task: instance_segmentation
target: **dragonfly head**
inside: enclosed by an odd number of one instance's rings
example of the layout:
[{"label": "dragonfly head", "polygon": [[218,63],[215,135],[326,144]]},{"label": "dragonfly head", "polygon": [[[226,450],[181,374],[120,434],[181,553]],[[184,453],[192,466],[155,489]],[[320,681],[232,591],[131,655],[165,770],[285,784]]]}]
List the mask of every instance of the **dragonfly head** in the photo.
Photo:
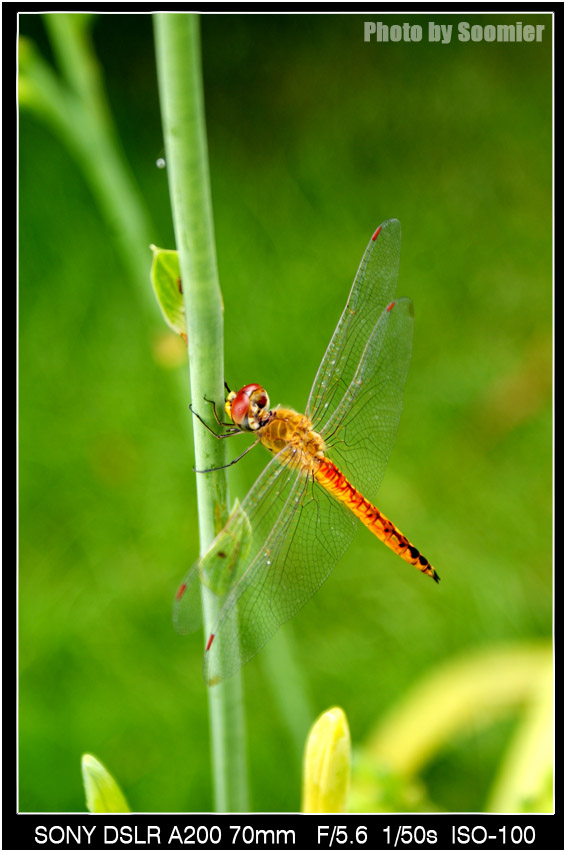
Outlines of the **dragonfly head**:
[{"label": "dragonfly head", "polygon": [[269,398],[264,388],[258,384],[250,384],[241,388],[238,392],[230,391],[225,404],[225,410],[236,426],[243,431],[255,431],[265,424],[269,410]]}]

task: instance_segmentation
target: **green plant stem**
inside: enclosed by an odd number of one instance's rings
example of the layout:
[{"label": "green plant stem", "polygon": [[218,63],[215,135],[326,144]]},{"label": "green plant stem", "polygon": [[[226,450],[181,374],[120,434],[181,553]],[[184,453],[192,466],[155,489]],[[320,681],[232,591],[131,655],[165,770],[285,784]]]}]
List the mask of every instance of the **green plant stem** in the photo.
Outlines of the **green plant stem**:
[{"label": "green plant stem", "polygon": [[[177,247],[179,255],[187,322],[191,391],[193,400],[201,400],[205,396],[215,399],[220,411],[223,398],[223,328],[222,305],[216,262],[205,128],[198,16],[190,14],[158,14],[154,16],[158,76],[168,175]],[[241,676],[237,674],[209,690],[209,699],[215,803],[216,811],[248,811],[244,713]],[[227,483],[225,470],[197,477],[197,489],[201,551],[205,551],[227,518]],[[195,453],[197,470],[225,465],[225,442],[216,440],[206,429],[195,429]],[[204,602],[205,636],[209,636],[217,614],[216,600],[208,595]],[[200,406],[213,427],[212,412]]]},{"label": "green plant stem", "polygon": [[144,293],[145,304],[154,310],[147,282],[148,249],[152,230],[144,203],[132,177],[115,132],[105,97],[100,75],[88,33],[89,19],[82,15],[48,14],[43,17],[64,78],[60,80],[31,43],[24,41],[20,48],[20,105],[34,110],[47,121],[76,158],[114,236],[121,258],[133,280],[139,283],[138,291]]}]

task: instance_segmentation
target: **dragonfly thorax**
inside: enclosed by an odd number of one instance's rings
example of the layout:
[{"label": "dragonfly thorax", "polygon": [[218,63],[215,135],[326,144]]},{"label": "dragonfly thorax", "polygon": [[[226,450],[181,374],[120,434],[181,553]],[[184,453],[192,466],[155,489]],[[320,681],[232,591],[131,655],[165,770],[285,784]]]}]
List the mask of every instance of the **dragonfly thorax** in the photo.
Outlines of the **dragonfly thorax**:
[{"label": "dragonfly thorax", "polygon": [[320,434],[313,429],[312,424],[309,418],[290,409],[276,408],[270,412],[269,420],[261,428],[259,433],[261,442],[268,450],[276,454],[281,453],[281,462],[294,468],[299,468],[306,474],[313,475],[325,457],[325,443]]}]

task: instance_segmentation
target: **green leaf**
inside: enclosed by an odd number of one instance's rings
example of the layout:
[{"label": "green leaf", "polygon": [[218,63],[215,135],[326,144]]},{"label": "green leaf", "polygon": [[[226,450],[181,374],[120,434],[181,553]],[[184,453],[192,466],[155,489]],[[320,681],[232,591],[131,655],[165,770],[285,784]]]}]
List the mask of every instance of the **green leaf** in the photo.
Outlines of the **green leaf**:
[{"label": "green leaf", "polygon": [[176,630],[180,633],[191,633],[201,625],[202,618],[201,585],[212,594],[220,607],[223,599],[235,585],[241,576],[247,552],[251,543],[252,531],[247,514],[243,510],[237,499],[225,527],[214,540],[209,549],[190,570],[177,594],[173,617]]},{"label": "green leaf", "polygon": [[531,698],[538,674],[546,664],[550,651],[546,642],[531,642],[490,648],[458,657],[445,663],[426,675],[390,712],[380,723],[364,747],[365,756],[377,766],[388,766],[396,773],[414,775],[460,731],[465,729],[473,721],[475,725],[480,721],[485,725],[525,705]]},{"label": "green leaf", "polygon": [[221,533],[217,536],[209,550],[203,555],[199,567],[202,583],[219,596],[224,596],[239,580],[242,571],[238,572],[238,566],[242,567],[247,563],[245,558],[251,544],[252,530],[248,517],[237,499],[226,525]]},{"label": "green leaf", "polygon": [[536,670],[529,674],[530,695],[498,771],[488,803],[488,810],[501,813],[528,812],[552,812],[552,786],[554,751],[554,663],[552,649],[548,647],[546,660],[542,660]]},{"label": "green leaf", "polygon": [[183,298],[178,252],[174,250],[165,250],[152,245],[153,259],[150,275],[153,288],[156,298],[166,323],[187,343],[187,336],[185,310]]}]

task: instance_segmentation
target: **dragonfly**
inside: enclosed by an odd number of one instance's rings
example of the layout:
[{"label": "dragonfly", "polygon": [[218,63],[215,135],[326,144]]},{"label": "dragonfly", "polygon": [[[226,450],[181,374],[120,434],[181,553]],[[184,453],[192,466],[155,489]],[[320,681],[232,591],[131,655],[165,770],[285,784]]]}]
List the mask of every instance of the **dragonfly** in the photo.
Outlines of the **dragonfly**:
[{"label": "dragonfly", "polygon": [[318,590],[352,542],[358,521],[405,561],[438,583],[440,577],[427,559],[374,503],[397,433],[412,346],[414,306],[408,298],[395,298],[400,256],[401,224],[394,218],[383,223],[371,237],[360,264],[346,304],[314,380],[304,414],[278,406],[271,409],[268,394],[261,385],[253,383],[228,393],[224,406],[230,422],[222,422],[214,408],[217,423],[228,430],[216,434],[220,439],[245,432],[256,437],[246,452],[261,443],[273,456],[243,501],[236,504],[226,524],[206,552],[189,571],[176,593],[173,621],[179,633],[194,631],[200,623],[200,587],[215,597],[217,619],[206,641],[204,656],[204,680],[211,686],[233,675],[259,651],[284,622],[293,617]]}]

